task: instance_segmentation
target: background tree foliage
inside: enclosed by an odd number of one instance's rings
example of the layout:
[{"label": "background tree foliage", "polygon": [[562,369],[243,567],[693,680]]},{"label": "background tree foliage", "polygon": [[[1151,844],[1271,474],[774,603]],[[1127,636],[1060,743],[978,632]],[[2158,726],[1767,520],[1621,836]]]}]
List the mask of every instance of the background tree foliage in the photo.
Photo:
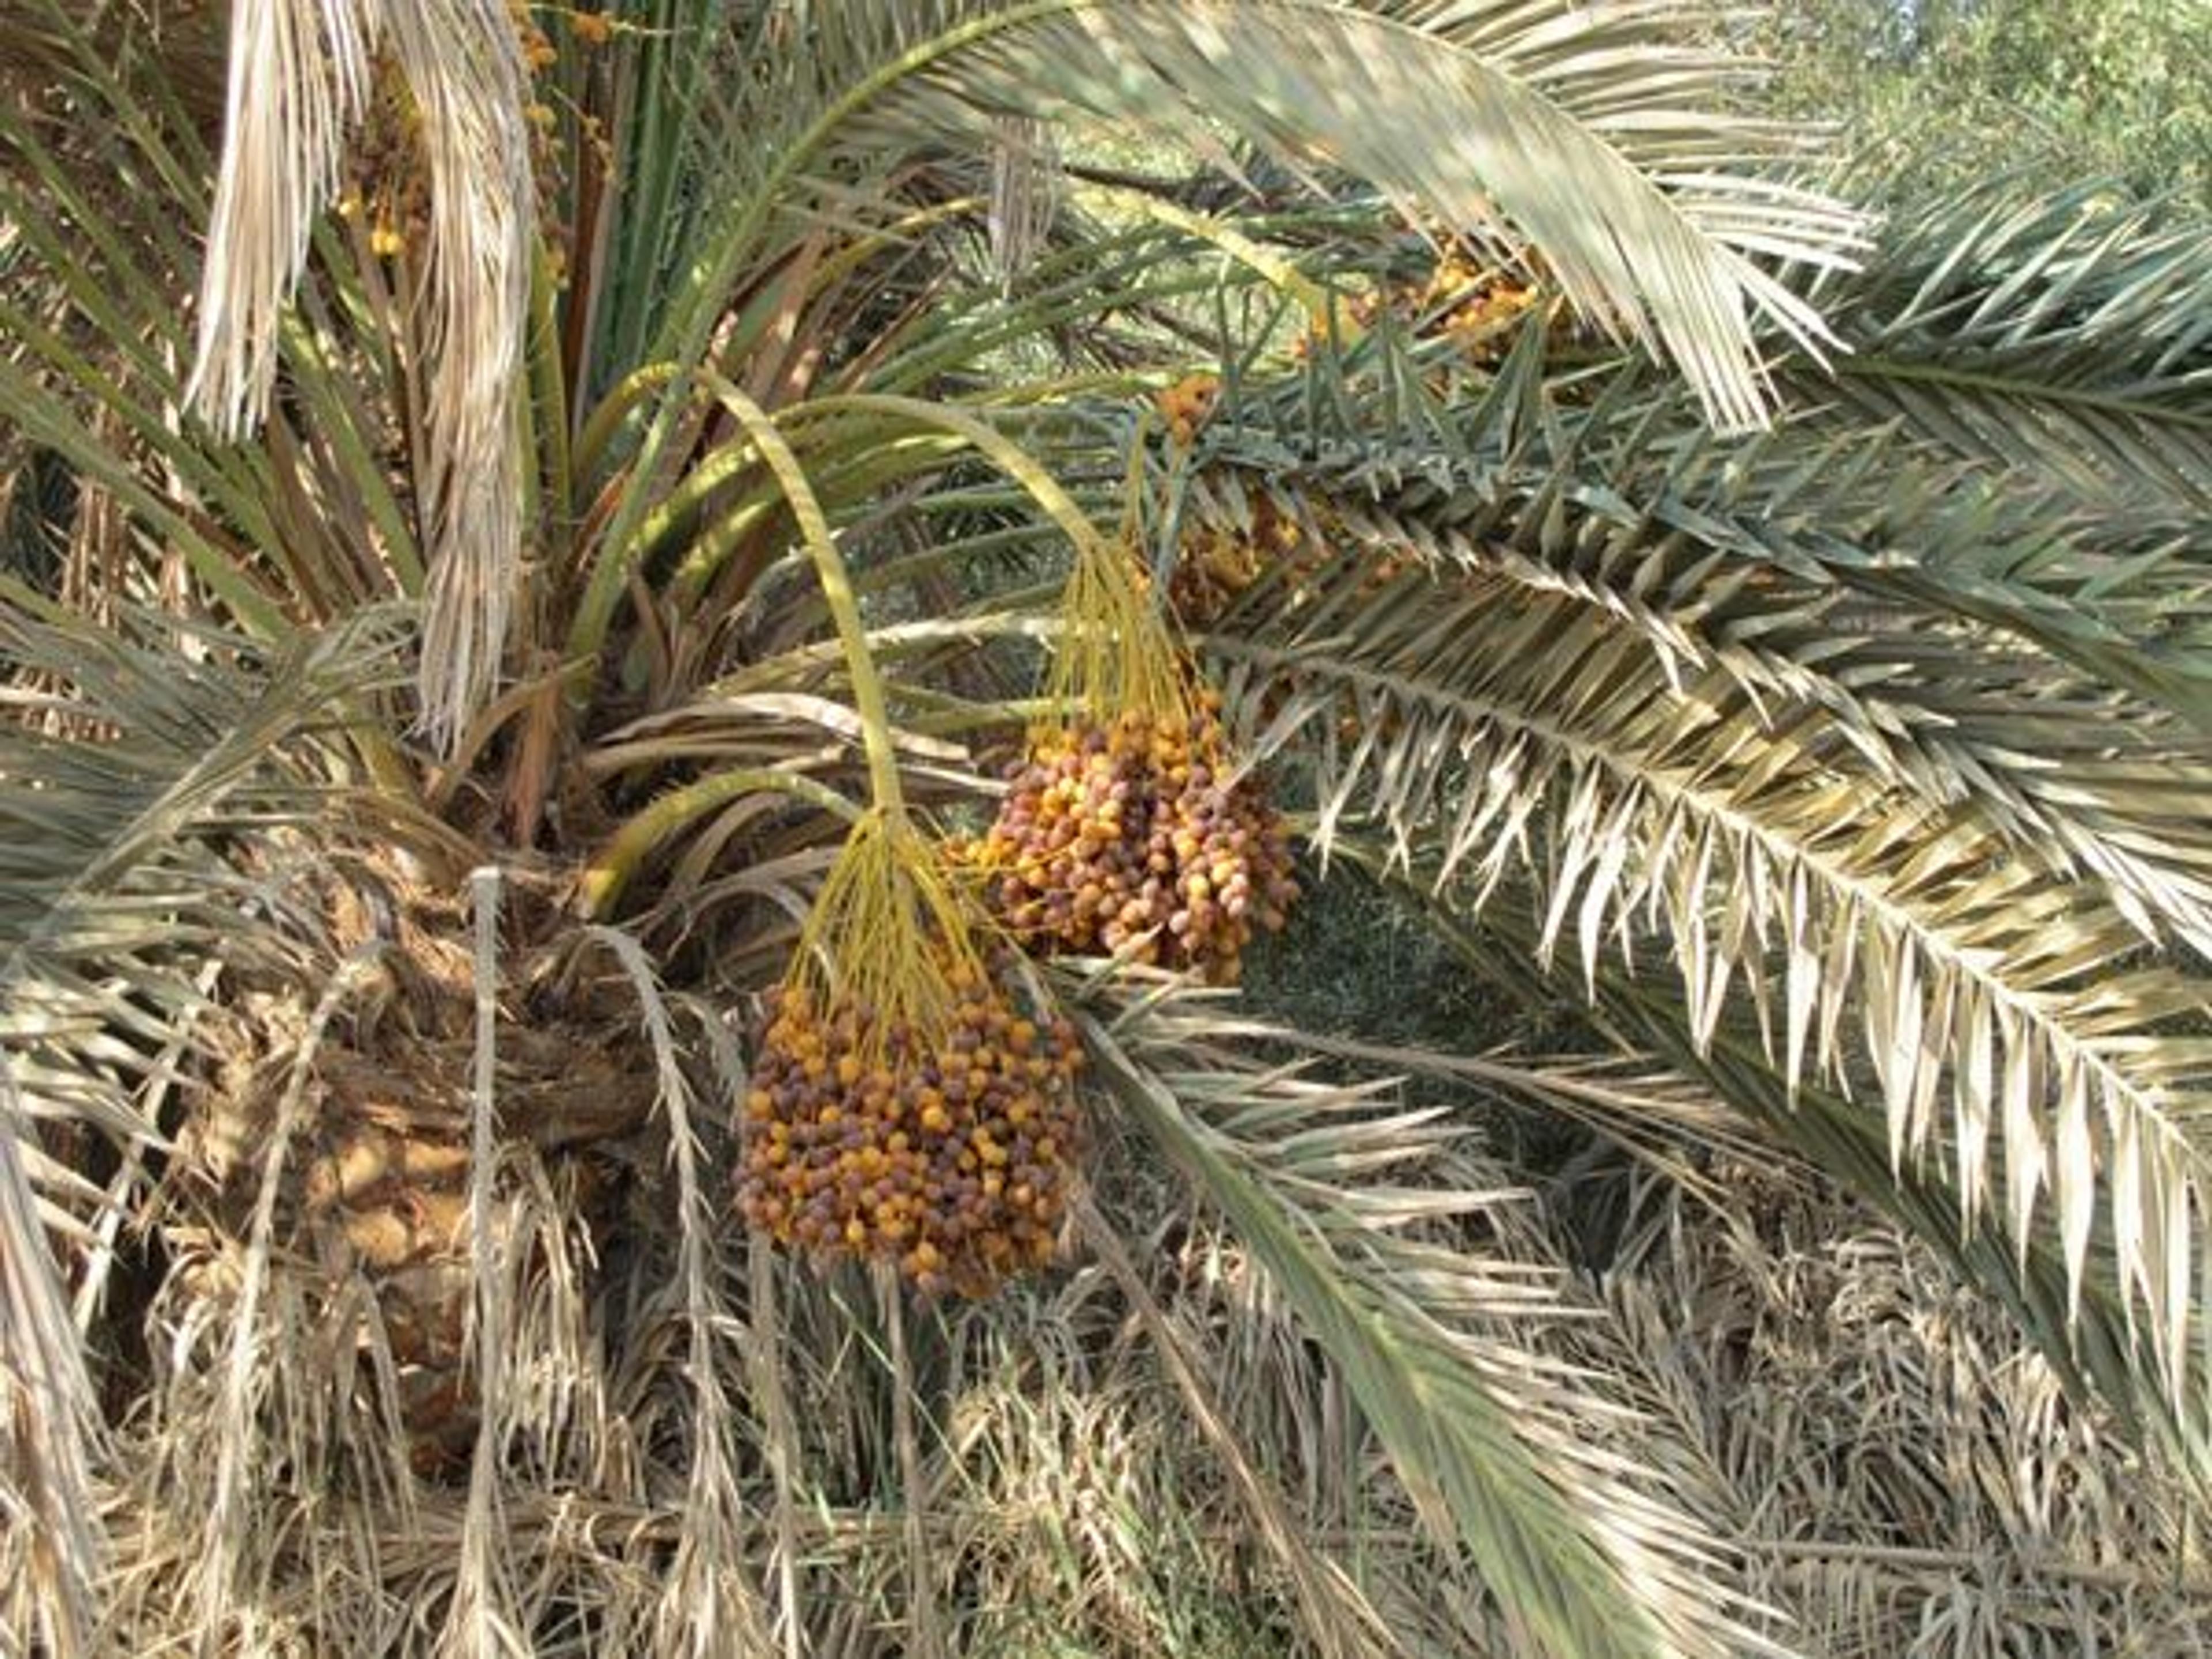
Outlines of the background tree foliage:
[{"label": "background tree foliage", "polygon": [[2144,196],[2176,192],[2204,206],[2212,198],[2212,9],[2195,0],[1808,0],[1770,13],[1756,38],[1784,69],[1778,94],[1796,113],[1842,122],[1850,140],[1888,164],[1910,166],[1934,187],[2015,172],[2049,185],[2100,175],[2124,179]]}]

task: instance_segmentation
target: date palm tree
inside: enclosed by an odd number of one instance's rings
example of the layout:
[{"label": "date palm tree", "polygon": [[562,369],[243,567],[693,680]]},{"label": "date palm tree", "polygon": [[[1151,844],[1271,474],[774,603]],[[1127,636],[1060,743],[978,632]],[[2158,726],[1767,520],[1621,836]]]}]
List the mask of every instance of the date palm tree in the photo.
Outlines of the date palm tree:
[{"label": "date palm tree", "polygon": [[[2208,1463],[2197,1331],[2212,663],[2199,636],[2212,454],[2208,234],[2099,194],[1909,204],[1879,240],[1792,137],[1736,102],[1744,72],[1668,7],[1182,0],[623,0],[595,11],[453,0],[239,0],[220,9],[0,3],[0,407],[7,411],[4,1040],[0,1073],[0,1475],[11,1627],[55,1651],[1494,1651],[1589,1656],[1844,1650],[1843,1601],[1770,1569],[1787,1531],[1679,1363],[1686,1322],[1633,1288],[1692,1279],[1639,1224],[1796,1168],[1847,1188],[1902,1231],[2034,1346],[2052,1413],[2159,1472],[2105,1522],[2142,1557],[2171,1547]],[[1127,533],[1241,745],[1304,836],[1320,890],[1297,939],[1324,950],[1353,883],[1498,995],[1580,1018],[1409,1042],[1287,1017],[1279,999],[1206,988],[1122,959],[1036,964],[1086,1052],[1084,1173],[1054,1267],[971,1304],[746,1240],[728,1199],[759,994],[785,973],[839,848],[874,824],[955,832],[988,822],[1056,641],[1069,562]],[[1535,1113],[1646,1185],[1608,1251],[1508,1127]],[[204,65],[230,46],[220,131]]]}]

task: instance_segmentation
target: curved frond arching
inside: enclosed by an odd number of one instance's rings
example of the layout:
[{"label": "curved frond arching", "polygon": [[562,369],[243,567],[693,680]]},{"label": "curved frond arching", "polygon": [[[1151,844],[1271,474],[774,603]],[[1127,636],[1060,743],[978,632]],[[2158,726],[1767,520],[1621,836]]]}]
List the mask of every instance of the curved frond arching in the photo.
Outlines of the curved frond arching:
[{"label": "curved frond arching", "polygon": [[[1794,250],[1823,263],[1844,260],[1858,245],[1856,219],[1832,203],[1743,171],[1740,158],[1771,142],[1758,126],[1727,116],[1722,89],[1733,67],[1686,44],[1664,14],[1646,8],[1543,6],[1499,18],[1462,19],[1421,6],[1213,3],[1073,7],[1038,12],[945,56],[891,106],[957,119],[953,102],[1079,108],[1109,118],[1152,120],[1162,102],[1226,122],[1296,163],[1350,170],[1456,227],[1507,220],[1539,250],[1569,297],[1592,319],[1625,337],[1664,345],[1720,425],[1760,424],[1767,403],[1749,328],[1756,309],[1809,343],[1825,337],[1815,315],[1747,257]],[[1376,118],[1376,111],[1418,111],[1419,123]]]},{"label": "curved frond arching", "polygon": [[1674,959],[1685,1028],[1698,1045],[1710,1040],[1733,1005],[1754,1012],[1765,1053],[1789,1089],[1813,1081],[1879,1097],[1893,1165],[1941,1155],[1958,1186],[1960,1232],[1990,1230],[2019,1248],[2042,1229],[2060,1240],[2075,1303],[2097,1237],[2109,1241],[2116,1281],[2104,1287],[2140,1322],[2176,1408],[2184,1401],[2197,1249],[2212,1176],[2201,1130],[2212,1051],[2182,1028],[2207,1006],[2201,983],[2142,958],[2140,935],[2094,893],[2021,858],[1972,810],[1944,810],[1875,782],[1823,710],[1762,706],[1717,670],[1670,684],[1635,629],[1566,601],[1514,592],[1500,578],[1431,579],[1419,572],[1364,593],[1355,573],[1303,606],[1285,606],[1279,632],[1211,641],[1210,649],[1283,690],[1279,732],[1310,723],[1318,763],[1316,833],[1325,848],[1340,823],[1374,819],[1401,863],[1425,869],[1459,903],[1479,908],[1512,874],[1528,877],[1541,954],[1572,941],[1589,983],[1655,948]]},{"label": "curved frond arching", "polygon": [[[1935,1155],[1893,1162],[1885,1123],[1845,1091],[1808,1079],[1790,1088],[1774,1062],[1754,1008],[1734,1006],[1700,1044],[1685,1023],[1678,995],[1649,979],[1608,972],[1594,980],[1589,1012],[1598,1031],[1641,1069],[1656,1065],[1705,1092],[1706,1109],[1739,1115],[1866,1200],[1934,1250],[1964,1280],[2004,1307],[2071,1391],[2096,1394],[2130,1436],[2155,1438],[2178,1456],[2185,1478],[2199,1488],[2212,1479],[2212,1425],[2189,1397],[2175,1398],[2165,1370],[2140,1332],[2109,1231],[2092,1236],[2087,1272],[2076,1281],[2063,1258],[2064,1243],[2048,1226],[2019,1237],[1997,1226],[1967,1227],[1950,1124],[1932,1125]],[[1394,861],[1388,844],[1364,829],[1340,840],[1338,851],[1347,861],[1421,905],[1434,932],[1469,969],[1513,985],[1543,977],[1540,905],[1524,894],[1469,916]]]},{"label": "curved frond arching", "polygon": [[[1808,343],[1826,337],[1814,314],[1753,261],[1767,256],[1844,264],[1863,243],[1859,217],[1831,200],[1764,176],[1747,158],[1782,159],[1790,148],[1772,127],[1728,112],[1743,66],[1694,43],[1677,19],[1649,6],[1546,3],[1495,15],[1464,15],[1416,3],[1150,0],[1015,5],[971,1],[928,8],[848,8],[821,20],[815,51],[757,100],[790,139],[766,151],[779,173],[800,164],[846,131],[880,132],[886,125],[988,141],[1000,115],[1085,112],[1118,122],[1155,123],[1171,107],[1174,134],[1188,138],[1191,111],[1246,134],[1297,167],[1343,167],[1455,226],[1510,220],[1535,246],[1584,312],[1631,338],[1663,343],[1723,424],[1759,424],[1768,404],[1750,326],[1757,311]],[[700,294],[712,303],[763,218],[757,202],[707,231]],[[1419,120],[1376,119],[1377,110],[1420,111]]]},{"label": "curved frond arching", "polygon": [[[1409,210],[1455,228],[1515,225],[1589,314],[1624,337],[1664,347],[1721,424],[1759,425],[1771,407],[1753,316],[1771,318],[1809,345],[1824,337],[1818,319],[1760,262],[1848,263],[1862,242],[1859,216],[1826,198],[1779,185],[1770,168],[1791,146],[1771,129],[1726,112],[1741,68],[1685,40],[1680,20],[1649,7],[1542,4],[1480,18],[1419,4],[1158,0],[957,0],[957,4],[829,7],[811,14],[807,51],[768,51],[746,60],[731,102],[700,100],[714,176],[696,208],[686,203],[673,283],[658,267],[637,274],[624,331],[650,359],[686,368],[699,362],[752,276],[793,251],[822,218],[873,226],[892,217],[881,185],[908,155],[951,143],[985,147],[1006,116],[1069,116],[1169,130],[1179,143],[1224,125],[1294,167],[1363,173]],[[650,480],[683,426],[680,382],[660,395],[630,477]],[[611,518],[607,539],[623,546],[650,508],[644,489],[629,488]],[[775,314],[756,305],[714,349],[743,353]],[[862,168],[859,183],[829,185],[833,160],[846,154]]]},{"label": "curved frond arching", "polygon": [[[1865,465],[1855,443],[1803,453],[1789,443],[1708,450],[1698,441],[1639,441],[1649,418],[1632,404],[1620,425],[1594,411],[1578,442],[1474,436],[1474,455],[1441,479],[1387,477],[1326,460],[1297,466],[1271,488],[1227,469],[1200,480],[1189,516],[1202,527],[1244,535],[1260,510],[1297,531],[1304,556],[1409,559],[1432,570],[1468,572],[1524,593],[1551,596],[1633,629],[1670,684],[1718,672],[1758,703],[1818,704],[1876,777],[1939,808],[1973,805],[2022,856],[2099,884],[2146,939],[2177,936],[2212,956],[2212,831],[2198,805],[2212,782],[2212,760],[2201,737],[2154,707],[2003,635],[1968,630],[1925,587],[1911,601],[1857,592],[1832,562],[1850,547],[1850,521],[1832,522],[1802,493],[1809,471]],[[1247,617],[1239,609],[1221,623],[1235,632]]]}]

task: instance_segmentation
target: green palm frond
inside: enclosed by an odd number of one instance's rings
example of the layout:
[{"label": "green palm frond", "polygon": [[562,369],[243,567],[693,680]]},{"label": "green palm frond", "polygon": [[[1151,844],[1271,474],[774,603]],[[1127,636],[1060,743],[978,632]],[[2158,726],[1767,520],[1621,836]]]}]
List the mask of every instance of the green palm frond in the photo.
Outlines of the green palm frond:
[{"label": "green palm frond", "polygon": [[2203,518],[2212,505],[2212,223],[2176,208],[2148,206],[2091,182],[2050,195],[2024,197],[2012,181],[1999,178],[1942,202],[1900,201],[1888,217],[1879,255],[1856,273],[1816,275],[1807,289],[1849,347],[1822,375],[1792,368],[1784,375],[1797,399],[1827,406],[1826,421],[1897,422],[1955,455],[2001,467],[2039,491],[2059,489],[2087,511],[2123,520]]},{"label": "green palm frond", "polygon": [[[1557,1282],[1522,1262],[1484,1257],[1424,1240],[1424,1221],[1480,1215],[1499,1195],[1423,1185],[1417,1167],[1458,1136],[1437,1109],[1393,1110],[1368,1088],[1328,1085],[1221,1042],[1206,1007],[1155,994],[1088,1034],[1109,1089],[1211,1204],[1217,1205],[1308,1330],[1337,1364],[1430,1524],[1461,1538],[1517,1640],[1558,1656],[1778,1653],[1758,1609],[1729,1589],[1726,1548],[1620,1446],[1641,1419],[1591,1391],[1593,1378],[1543,1352],[1531,1328],[1563,1313]],[[1589,1438],[1596,1422],[1609,1424],[1605,1448]]]},{"label": "green palm frond", "polygon": [[2202,983],[2144,957],[2140,933],[2096,893],[2025,857],[1972,808],[1942,808],[1873,776],[1836,721],[1818,704],[1762,702],[1720,668],[1671,677],[1638,629],[1567,598],[1526,592],[1505,578],[1408,576],[1364,594],[1357,572],[1302,605],[1283,605],[1274,629],[1213,639],[1209,647],[1287,697],[1276,731],[1314,725],[1318,837],[1326,849],[1340,823],[1373,819],[1397,858],[1472,909],[1524,873],[1542,955],[1572,943],[1589,985],[1654,948],[1675,961],[1685,1029],[1702,1045],[1737,1001],[1754,1011],[1764,1051],[1790,1091],[1816,1082],[1881,1100],[1893,1167],[1940,1155],[1958,1184],[1960,1232],[1990,1230],[2021,1248],[2040,1226],[2056,1229],[2076,1304],[2095,1233],[2111,1242],[2115,1297],[2140,1317],[2173,1402],[2181,1407],[2206,1168],[2199,1127],[2209,1054],[2186,1028],[2206,1007]]},{"label": "green palm frond", "polygon": [[[2002,1227],[1963,1225],[1972,1202],[1961,1189],[1952,1125],[1931,1126],[1935,1156],[1893,1161],[1884,1123],[1846,1091],[1808,1080],[1790,1088],[1775,1063],[1754,1010],[1732,1007],[1701,1044],[1686,1026],[1678,995],[1627,973],[1603,973],[1589,985],[1587,1012],[1597,1032],[1639,1078],[1657,1116],[1682,1124],[1693,1141],[1719,1156],[1771,1169],[1774,1152],[1746,1149],[1741,1137],[1771,1139],[1871,1204],[2015,1320],[2069,1390],[2111,1409],[2125,1433],[2172,1452],[2195,1487],[2212,1477],[2212,1442],[2200,1410],[2173,1396],[2168,1378],[2140,1334],[2111,1235],[2102,1230],[2088,1243],[2088,1267],[2077,1283],[2051,1229],[2012,1237]],[[1493,904],[1473,918],[1396,862],[1386,838],[1355,832],[1339,840],[1339,856],[1422,908],[1434,933],[1472,971],[1514,988],[1542,981],[1549,972],[1541,942],[1541,908],[1529,896]],[[1490,1086],[1540,1100],[1573,1080],[1555,1065],[1540,1070],[1498,1067],[1486,1073]],[[1404,1069],[1462,1070],[1462,1060],[1405,1054],[1394,1062]],[[1738,1121],[1735,1130],[1715,1132],[1714,1114]],[[1686,1087],[1701,1104],[1685,1111],[1679,1092]],[[1593,1127],[1617,1140],[1620,1133],[1592,1118]],[[1652,1079],[1663,1079],[1662,1096],[1651,1097]]]},{"label": "green palm frond", "polygon": [[[1860,241],[1857,216],[1825,198],[1782,187],[1760,167],[1787,145],[1723,111],[1736,69],[1691,44],[1658,9],[1547,4],[1482,19],[1417,6],[1294,3],[964,0],[964,3],[837,7],[811,12],[804,52],[776,39],[694,112],[702,154],[716,159],[679,235],[673,268],[631,285],[661,289],[649,334],[631,317],[622,325],[646,362],[689,366],[714,345],[726,364],[750,354],[779,315],[763,276],[811,258],[806,242],[826,228],[873,234],[902,212],[890,185],[915,158],[963,146],[981,151],[1006,116],[1081,117],[1188,137],[1217,119],[1295,167],[1362,172],[1410,209],[1455,228],[1513,224],[1589,313],[1626,337],[1662,346],[1683,368],[1710,414],[1729,425],[1759,424],[1769,404],[1754,343],[1753,313],[1774,319],[1808,343],[1822,337],[1817,319],[1759,263],[1770,258],[1845,263]],[[605,538],[623,559],[647,515],[668,446],[690,431],[680,380],[670,382],[643,434]],[[609,576],[597,584],[580,642],[595,641]]]}]

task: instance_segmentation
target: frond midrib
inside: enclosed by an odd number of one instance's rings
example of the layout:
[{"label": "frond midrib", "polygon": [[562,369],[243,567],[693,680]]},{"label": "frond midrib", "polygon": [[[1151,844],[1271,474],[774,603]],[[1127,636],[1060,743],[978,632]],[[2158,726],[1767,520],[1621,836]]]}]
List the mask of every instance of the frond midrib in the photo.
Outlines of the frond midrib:
[{"label": "frond midrib", "polygon": [[1839,354],[1828,371],[1841,380],[1886,380],[1948,386],[2029,402],[2060,404],[2127,416],[2146,424],[2182,428],[2212,437],[2212,412],[2199,414],[2173,403],[2002,374],[1994,370],[1969,368],[1933,359],[1911,361],[1881,354]]}]

